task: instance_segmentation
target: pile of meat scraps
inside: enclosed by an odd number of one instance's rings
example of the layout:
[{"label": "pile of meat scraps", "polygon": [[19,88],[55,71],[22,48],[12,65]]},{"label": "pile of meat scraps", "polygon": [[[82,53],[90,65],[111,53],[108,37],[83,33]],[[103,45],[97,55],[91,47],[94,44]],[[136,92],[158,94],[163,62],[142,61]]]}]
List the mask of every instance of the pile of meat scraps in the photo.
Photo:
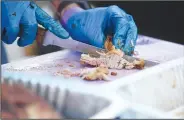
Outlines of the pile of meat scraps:
[{"label": "pile of meat scraps", "polygon": [[120,69],[118,70],[125,69],[143,69],[145,64],[143,59],[137,60],[133,60],[135,61],[131,62],[123,58],[124,54],[120,49],[115,49],[111,41],[112,38],[108,36],[104,46],[107,51],[109,52],[105,53],[96,52],[101,56],[97,58],[95,57],[93,57],[87,54],[82,54],[80,59],[80,63],[90,65],[96,67],[92,70],[87,72],[84,72],[82,75],[85,80],[108,80],[108,78],[107,76],[109,72],[108,73],[108,69]]},{"label": "pile of meat scraps", "polygon": [[109,71],[107,67],[102,65],[100,66],[95,68],[89,69],[85,69],[85,71],[81,72],[81,75],[80,76],[85,80],[89,80],[87,81],[94,80],[105,80],[109,81],[109,78],[107,76],[109,73]]}]

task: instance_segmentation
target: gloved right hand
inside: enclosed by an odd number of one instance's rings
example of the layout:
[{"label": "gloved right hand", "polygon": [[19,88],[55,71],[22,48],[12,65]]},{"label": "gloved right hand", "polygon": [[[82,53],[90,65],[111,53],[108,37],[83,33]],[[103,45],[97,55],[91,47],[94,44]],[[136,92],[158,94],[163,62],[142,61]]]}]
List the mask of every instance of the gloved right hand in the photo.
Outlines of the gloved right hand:
[{"label": "gloved right hand", "polygon": [[136,46],[137,34],[137,27],[132,16],[128,14],[123,10],[117,6],[113,5],[114,6],[96,8],[85,10],[81,8],[77,7],[73,7],[69,8],[62,13],[64,13],[61,20],[61,23],[70,34],[73,39],[92,45],[97,47],[104,48],[105,41],[107,36],[109,35],[113,37],[112,40],[113,45],[118,49],[121,49],[125,54],[130,55],[134,52],[135,44]]},{"label": "gloved right hand", "polygon": [[1,3],[1,9],[2,13],[1,24],[1,35],[2,41],[8,44],[12,44],[16,39],[19,33],[20,35],[20,37],[18,41],[18,45],[22,47],[27,45],[32,44],[36,37],[37,30],[38,26],[38,23],[53,33],[57,36],[64,39],[68,38],[69,36],[68,32],[61,26],[59,22],[57,22],[52,18],[45,12],[39,7],[34,3],[29,1],[4,1],[2,2]]}]

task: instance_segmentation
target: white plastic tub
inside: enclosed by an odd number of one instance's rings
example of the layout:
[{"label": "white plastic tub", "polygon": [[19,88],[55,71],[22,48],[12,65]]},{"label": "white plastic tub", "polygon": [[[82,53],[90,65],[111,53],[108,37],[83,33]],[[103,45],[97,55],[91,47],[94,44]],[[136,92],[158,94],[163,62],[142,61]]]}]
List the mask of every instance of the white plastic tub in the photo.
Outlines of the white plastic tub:
[{"label": "white plastic tub", "polygon": [[[131,76],[135,79],[125,84],[121,86],[123,87],[118,88],[117,92],[123,99],[128,101],[132,103],[132,105],[139,105],[143,107],[141,108],[148,108],[148,114],[150,109],[151,110],[161,114],[165,114],[166,117],[171,116],[169,117],[173,116],[173,118],[178,117],[183,117],[184,119],[184,112],[183,115],[184,110],[182,106],[184,106],[184,57],[179,59],[175,60],[162,64],[141,72],[135,76]],[[146,113],[146,109],[145,110]]]}]

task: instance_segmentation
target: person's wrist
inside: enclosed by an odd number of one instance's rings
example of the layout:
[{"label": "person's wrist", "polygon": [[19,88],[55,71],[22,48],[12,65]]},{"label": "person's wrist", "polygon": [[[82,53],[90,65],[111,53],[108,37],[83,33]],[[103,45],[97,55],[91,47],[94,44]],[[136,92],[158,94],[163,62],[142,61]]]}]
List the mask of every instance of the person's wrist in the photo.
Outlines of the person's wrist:
[{"label": "person's wrist", "polygon": [[62,25],[65,25],[66,24],[68,19],[76,13],[83,11],[85,9],[82,9],[79,5],[75,3],[72,3],[66,6],[66,7],[61,10],[63,11],[60,11],[60,21]]}]

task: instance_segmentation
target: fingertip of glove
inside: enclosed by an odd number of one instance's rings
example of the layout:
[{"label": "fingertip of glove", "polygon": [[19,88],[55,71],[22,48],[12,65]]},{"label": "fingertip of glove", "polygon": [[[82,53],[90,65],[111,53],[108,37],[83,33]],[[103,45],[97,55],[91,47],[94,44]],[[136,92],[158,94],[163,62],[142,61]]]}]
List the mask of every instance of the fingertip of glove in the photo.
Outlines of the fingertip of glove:
[{"label": "fingertip of glove", "polygon": [[16,39],[11,39],[7,37],[9,36],[3,36],[2,39],[3,42],[7,44],[12,44],[15,40]]},{"label": "fingertip of glove", "polygon": [[3,37],[1,38],[4,43],[8,44],[12,44],[16,39],[19,31],[19,27],[11,27],[7,28],[4,28],[1,35]]},{"label": "fingertip of glove", "polygon": [[129,48],[126,47],[121,50],[127,55],[132,56],[134,49],[134,48],[135,47]]},{"label": "fingertip of glove", "polygon": [[59,37],[59,38],[66,39],[70,37],[69,34],[70,33],[64,32],[60,33],[56,33],[55,35]]},{"label": "fingertip of glove", "polygon": [[64,30],[65,31],[62,31],[59,35],[61,38],[66,39],[70,37],[69,33],[68,32]]},{"label": "fingertip of glove", "polygon": [[69,38],[69,33],[62,27],[60,23],[55,20],[49,15],[39,7],[37,7],[36,12],[36,17],[39,24],[40,24],[54,34],[60,38],[66,39]]},{"label": "fingertip of glove", "polygon": [[20,47],[24,47],[29,45],[33,43],[34,40],[25,40],[21,38],[19,38],[17,42],[17,45]]},{"label": "fingertip of glove", "polygon": [[60,38],[65,39],[69,38],[70,36],[68,32],[63,28],[61,28],[58,30],[52,30],[50,27],[49,31],[53,33]]}]

